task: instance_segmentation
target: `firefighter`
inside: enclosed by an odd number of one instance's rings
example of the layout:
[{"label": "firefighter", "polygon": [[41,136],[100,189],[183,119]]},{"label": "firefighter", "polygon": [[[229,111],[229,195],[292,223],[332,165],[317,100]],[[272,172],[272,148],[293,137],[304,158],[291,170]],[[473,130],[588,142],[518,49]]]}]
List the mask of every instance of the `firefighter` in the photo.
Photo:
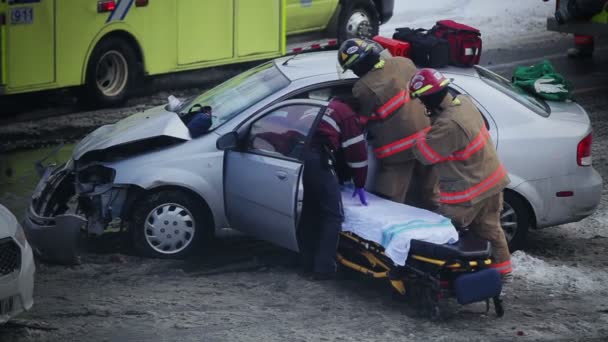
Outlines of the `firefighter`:
[{"label": "firefighter", "polygon": [[410,81],[410,93],[421,100],[429,110],[432,123],[430,130],[424,130],[417,139],[414,147],[411,151],[415,157],[423,163],[429,165],[437,164],[439,174],[441,213],[450,219],[458,229],[468,229],[482,238],[490,241],[492,246],[493,267],[497,269],[506,280],[511,272],[510,254],[505,236],[500,223],[503,200],[503,190],[510,181],[506,170],[499,159],[482,116],[469,97],[462,95],[454,97],[448,93],[448,85],[451,81],[434,69],[421,69]]},{"label": "firefighter", "polygon": [[340,185],[335,169],[335,153],[341,148],[350,171],[355,187],[353,197],[357,196],[362,205],[367,205],[367,197],[364,188],[367,175],[367,146],[362,127],[358,121],[358,117],[352,109],[351,101],[347,97],[343,99],[333,98],[326,109],[312,138],[310,150],[305,153],[303,181],[304,192],[302,221],[298,230],[302,266],[305,273],[313,272],[313,279],[318,280],[332,279],[335,275],[336,269],[336,253],[343,216]]},{"label": "firefighter", "polygon": [[430,125],[425,108],[419,100],[411,99],[408,90],[408,82],[417,70],[412,60],[402,57],[381,58],[375,43],[357,39],[349,39],[342,44],[338,53],[338,60],[344,71],[350,69],[360,78],[353,87],[353,94],[360,103],[360,114],[367,118],[368,136],[378,163],[378,169],[372,189],[374,193],[391,200],[435,211],[438,205],[438,177],[434,167],[423,165],[406,152],[412,147],[417,133]]}]

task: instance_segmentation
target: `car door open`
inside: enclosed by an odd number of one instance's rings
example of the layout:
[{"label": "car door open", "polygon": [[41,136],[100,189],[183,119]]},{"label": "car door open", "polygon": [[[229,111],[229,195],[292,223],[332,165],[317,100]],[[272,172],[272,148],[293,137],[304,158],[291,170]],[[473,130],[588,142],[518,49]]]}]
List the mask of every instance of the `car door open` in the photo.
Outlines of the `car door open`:
[{"label": "car door open", "polygon": [[301,191],[300,187],[302,172],[302,157],[311,132],[325,103],[320,101],[292,100],[274,106],[242,127],[244,140],[237,149],[227,150],[225,154],[224,189],[226,214],[232,228],[236,229],[286,248],[297,251],[298,247],[296,232],[298,217],[298,199]]}]

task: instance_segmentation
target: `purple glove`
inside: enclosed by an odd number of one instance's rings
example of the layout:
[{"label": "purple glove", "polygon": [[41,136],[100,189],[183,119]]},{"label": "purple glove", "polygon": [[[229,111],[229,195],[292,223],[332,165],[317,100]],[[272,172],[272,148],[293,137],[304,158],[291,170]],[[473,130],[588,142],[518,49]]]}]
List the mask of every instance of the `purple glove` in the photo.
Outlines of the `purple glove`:
[{"label": "purple glove", "polygon": [[355,188],[354,192],[352,196],[353,197],[358,196],[362,204],[366,206],[368,205],[367,201],[366,194],[365,190],[362,188]]}]

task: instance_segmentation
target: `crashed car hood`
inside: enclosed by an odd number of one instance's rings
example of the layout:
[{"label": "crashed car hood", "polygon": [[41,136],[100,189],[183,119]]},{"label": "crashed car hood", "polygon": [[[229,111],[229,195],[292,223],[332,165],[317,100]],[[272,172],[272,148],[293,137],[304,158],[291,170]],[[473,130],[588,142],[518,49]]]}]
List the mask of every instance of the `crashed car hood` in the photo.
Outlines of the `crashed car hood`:
[{"label": "crashed car hood", "polygon": [[159,137],[168,137],[177,140],[187,141],[191,139],[189,131],[179,116],[175,113],[165,110],[163,105],[143,112],[132,115],[114,124],[102,126],[87,136],[77,144],[74,150],[73,155],[74,160],[79,160],[84,155],[90,152],[104,150],[108,148],[137,142],[141,143],[147,140]]}]

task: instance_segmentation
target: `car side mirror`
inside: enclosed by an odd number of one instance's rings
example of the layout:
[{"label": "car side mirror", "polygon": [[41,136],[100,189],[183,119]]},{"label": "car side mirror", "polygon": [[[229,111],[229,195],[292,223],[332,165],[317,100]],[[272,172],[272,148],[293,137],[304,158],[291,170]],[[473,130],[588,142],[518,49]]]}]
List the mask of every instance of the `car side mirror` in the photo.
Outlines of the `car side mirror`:
[{"label": "car side mirror", "polygon": [[222,150],[226,150],[235,149],[238,145],[238,143],[239,137],[237,132],[230,132],[222,136],[217,140],[216,145],[217,149]]}]

